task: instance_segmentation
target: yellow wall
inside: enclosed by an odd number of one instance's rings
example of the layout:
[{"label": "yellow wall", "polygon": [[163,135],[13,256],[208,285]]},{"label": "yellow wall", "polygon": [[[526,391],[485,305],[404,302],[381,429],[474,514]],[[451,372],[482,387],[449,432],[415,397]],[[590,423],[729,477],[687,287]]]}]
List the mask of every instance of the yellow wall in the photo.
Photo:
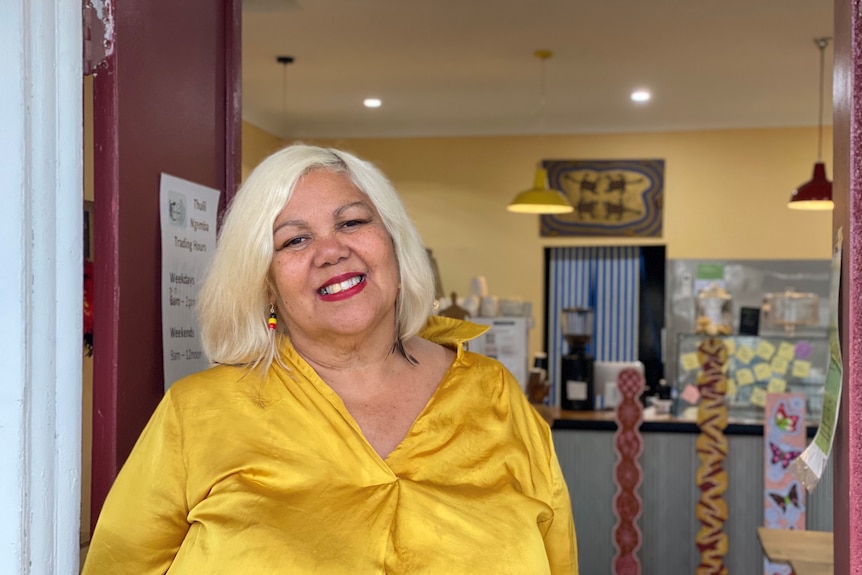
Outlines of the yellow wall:
[{"label": "yellow wall", "polygon": [[243,122],[242,126],[241,145],[241,169],[242,181],[244,181],[253,168],[263,159],[283,146],[284,142],[279,138],[247,122]]},{"label": "yellow wall", "polygon": [[[543,248],[551,245],[664,244],[668,259],[828,259],[830,254],[831,213],[797,212],[785,207],[792,189],[810,178],[816,153],[817,128],[765,129],[559,136],[322,140],[305,142],[334,146],[354,153],[377,164],[395,184],[428,247],[433,250],[440,269],[444,290],[467,294],[472,276],[485,275],[491,295],[531,300],[536,326],[531,333],[531,353],[541,349],[543,328]],[[508,213],[504,207],[518,191],[530,187],[536,162],[542,159],[665,159],[664,234],[659,240],[539,238],[538,216]],[[827,170],[831,178],[831,128],[824,136]],[[259,139],[261,130],[244,124],[243,139]],[[253,166],[266,155],[243,157],[243,164]],[[244,143],[243,150],[261,149],[260,144]]]}]

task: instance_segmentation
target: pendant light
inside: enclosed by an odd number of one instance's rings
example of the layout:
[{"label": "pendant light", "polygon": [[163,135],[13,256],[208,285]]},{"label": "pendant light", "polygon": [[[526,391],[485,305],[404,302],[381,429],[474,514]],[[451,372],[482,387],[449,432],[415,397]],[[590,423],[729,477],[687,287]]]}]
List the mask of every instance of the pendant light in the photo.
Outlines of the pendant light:
[{"label": "pendant light", "polygon": [[[507,207],[508,211],[518,213],[541,214],[559,214],[572,212],[574,208],[562,192],[558,190],[549,189],[548,185],[547,172],[539,161],[535,173],[533,187],[519,193]],[[540,111],[540,135],[543,135],[544,127],[545,85],[545,63],[553,54],[550,50],[538,50],[533,54],[541,61],[541,88]]]},{"label": "pendant light", "polygon": [[294,62],[294,58],[286,55],[276,56],[276,60],[282,67],[282,78],[281,111],[281,137],[286,138],[288,133],[287,118],[287,67]]},{"label": "pendant light", "polygon": [[818,116],[818,159],[814,166],[812,179],[798,187],[792,194],[788,205],[790,209],[809,210],[829,210],[833,209],[832,192],[832,183],[826,178],[825,165],[822,160],[823,104],[824,60],[824,51],[831,37],[822,37],[814,40],[820,51],[819,109]]}]

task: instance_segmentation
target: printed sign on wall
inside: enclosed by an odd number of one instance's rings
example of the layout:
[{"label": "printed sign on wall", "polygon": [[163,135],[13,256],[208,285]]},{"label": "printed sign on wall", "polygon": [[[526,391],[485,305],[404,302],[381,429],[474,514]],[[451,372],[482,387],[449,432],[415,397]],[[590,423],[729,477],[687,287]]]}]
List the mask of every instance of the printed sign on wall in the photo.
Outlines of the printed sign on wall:
[{"label": "printed sign on wall", "polygon": [[215,251],[217,214],[220,191],[162,173],[160,191],[160,215],[162,246],[162,324],[163,354],[165,389],[182,377],[206,368],[210,365],[201,348],[198,324],[195,314],[195,306],[202,279]]}]

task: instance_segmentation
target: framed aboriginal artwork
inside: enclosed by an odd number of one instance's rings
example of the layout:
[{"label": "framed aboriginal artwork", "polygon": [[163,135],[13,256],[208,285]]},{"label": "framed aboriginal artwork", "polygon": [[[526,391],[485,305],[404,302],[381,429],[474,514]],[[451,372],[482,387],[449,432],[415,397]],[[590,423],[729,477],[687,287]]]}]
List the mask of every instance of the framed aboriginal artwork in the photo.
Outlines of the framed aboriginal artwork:
[{"label": "framed aboriginal artwork", "polygon": [[630,237],[662,237],[663,214],[664,160],[653,159],[649,160],[545,160],[542,165],[548,172],[549,186],[564,193],[575,208],[572,213],[564,214],[544,215],[540,216],[540,235],[544,237],[585,236]]}]

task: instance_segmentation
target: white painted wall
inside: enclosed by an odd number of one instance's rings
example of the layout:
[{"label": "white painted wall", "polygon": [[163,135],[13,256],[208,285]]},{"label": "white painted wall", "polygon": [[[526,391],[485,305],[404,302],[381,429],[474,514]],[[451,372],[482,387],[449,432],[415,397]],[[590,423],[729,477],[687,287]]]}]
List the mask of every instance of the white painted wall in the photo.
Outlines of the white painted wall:
[{"label": "white painted wall", "polygon": [[78,544],[81,426],[82,266],[82,129],[81,6],[80,0],[0,0],[0,169],[0,315],[0,450],[0,574],[69,574],[78,572]]}]

